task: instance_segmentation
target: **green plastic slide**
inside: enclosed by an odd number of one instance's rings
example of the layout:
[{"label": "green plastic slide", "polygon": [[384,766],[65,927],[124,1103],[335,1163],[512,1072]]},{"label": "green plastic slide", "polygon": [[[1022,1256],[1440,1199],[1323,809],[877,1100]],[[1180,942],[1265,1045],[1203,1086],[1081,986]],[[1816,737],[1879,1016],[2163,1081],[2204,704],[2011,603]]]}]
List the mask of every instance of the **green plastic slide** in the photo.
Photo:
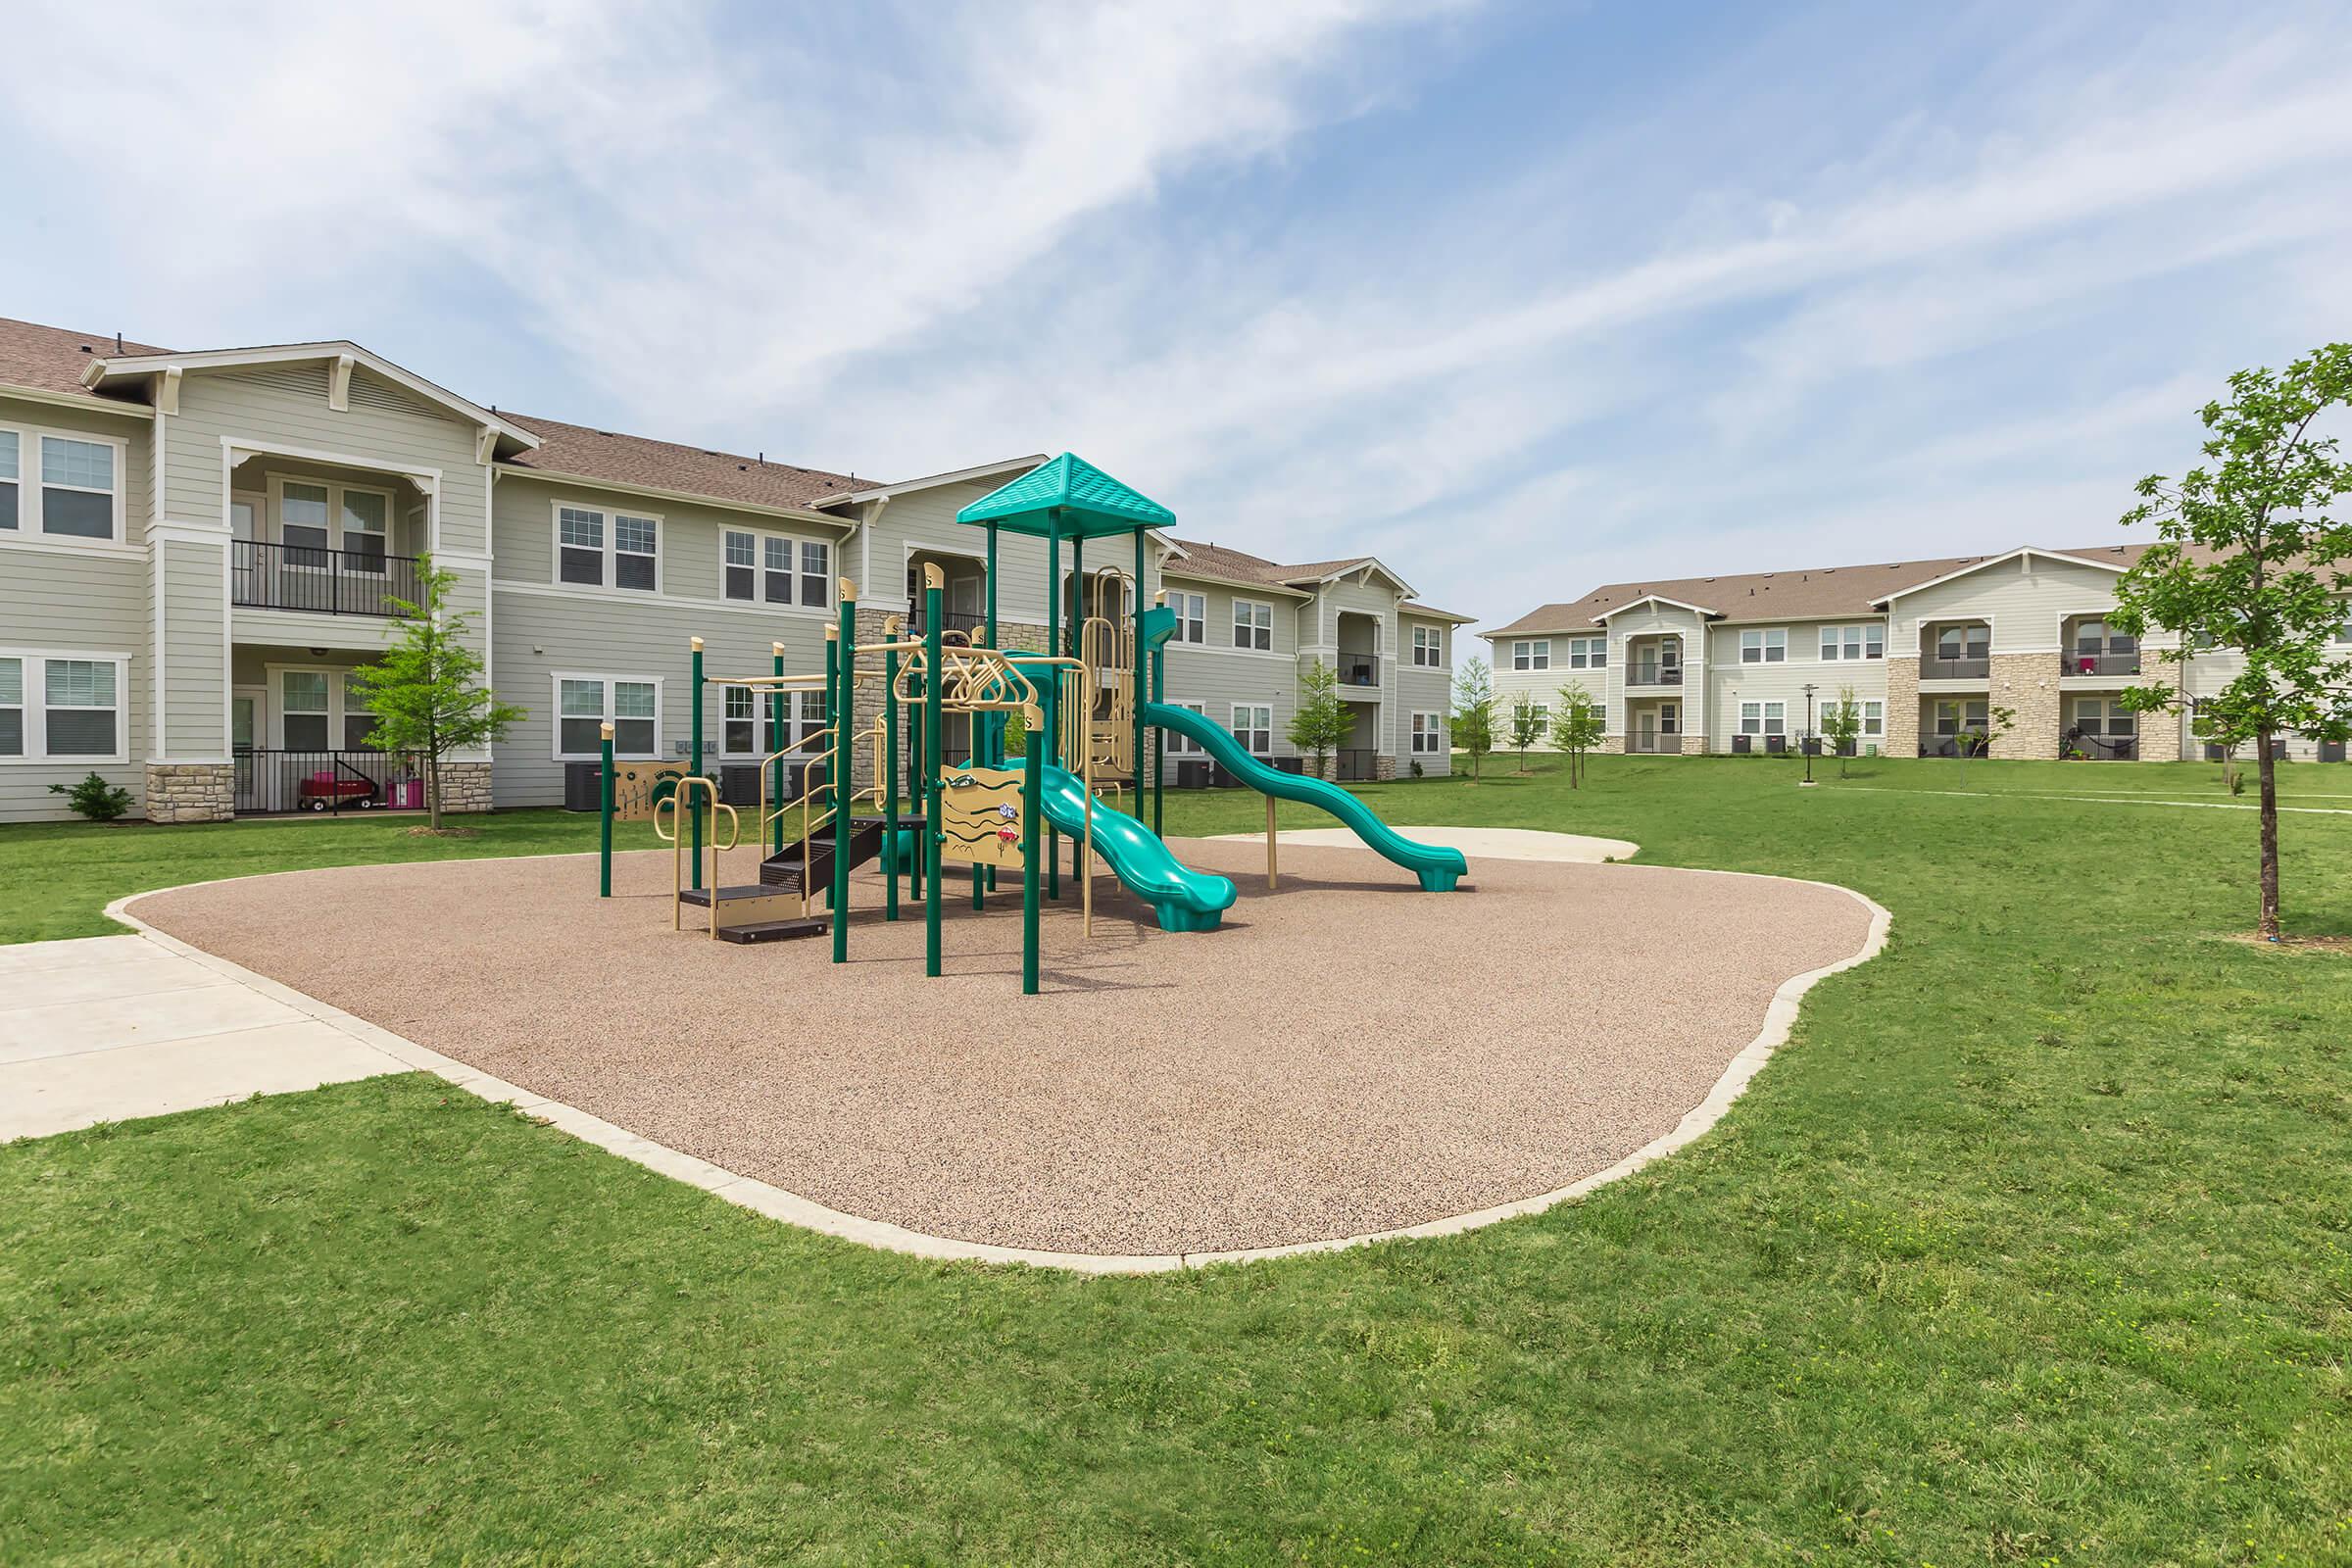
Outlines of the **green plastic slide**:
[{"label": "green plastic slide", "polygon": [[1258,792],[1280,799],[1317,807],[1338,818],[1376,852],[1416,874],[1422,891],[1451,891],[1466,872],[1466,859],[1457,849],[1420,844],[1404,838],[1386,825],[1356,797],[1333,783],[1280,770],[1253,757],[1229,730],[1199,713],[1160,703],[1144,704],[1145,722],[1190,738],[1211,756],[1217,763]]},{"label": "green plastic slide", "polygon": [[[1153,906],[1163,929],[1172,932],[1211,931],[1219,926],[1222,911],[1235,904],[1235,885],[1224,876],[1192,870],[1178,861],[1162,841],[1135,817],[1098,803],[1093,813],[1093,845],[1124,886]],[[1060,832],[1076,839],[1087,831],[1087,793],[1081,780],[1063,768],[1041,761],[1041,812]]]}]

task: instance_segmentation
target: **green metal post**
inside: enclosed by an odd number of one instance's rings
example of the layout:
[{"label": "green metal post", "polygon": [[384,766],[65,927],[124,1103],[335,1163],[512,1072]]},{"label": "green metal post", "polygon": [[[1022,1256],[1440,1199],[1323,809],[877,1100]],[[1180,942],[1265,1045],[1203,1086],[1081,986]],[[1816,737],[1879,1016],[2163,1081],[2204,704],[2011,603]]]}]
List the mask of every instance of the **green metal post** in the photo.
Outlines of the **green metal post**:
[{"label": "green metal post", "polygon": [[[882,710],[885,737],[883,769],[886,775],[885,825],[883,863],[885,874],[885,920],[898,920],[901,870],[899,851],[899,806],[901,794],[899,752],[899,706],[895,696],[899,661],[895,647],[885,648]],[[895,624],[886,628],[886,640],[895,644],[899,630]]]},{"label": "green metal post", "polygon": [[[770,764],[769,802],[777,812],[771,823],[770,855],[781,855],[783,847],[783,819],[781,811],[787,769],[780,755]],[[770,692],[770,716],[769,739],[771,751],[781,751],[778,738],[788,733],[786,717],[788,698],[780,688]],[[771,644],[772,672],[779,680],[784,674],[784,647],[780,641]]]},{"label": "green metal post", "polygon": [[1022,838],[1023,863],[1023,973],[1022,990],[1025,995],[1036,995],[1039,990],[1039,873],[1042,779],[1040,735],[1032,733],[1025,753]]},{"label": "green metal post", "polygon": [[[1154,763],[1152,793],[1152,830],[1156,836],[1164,837],[1163,794],[1165,731],[1154,726],[1153,731]],[[1164,700],[1164,650],[1154,649],[1151,655],[1151,698],[1155,704]]]},{"label": "green metal post", "polygon": [[[842,736],[846,727],[838,694],[839,680],[839,653],[842,635],[838,624],[828,624],[825,633],[825,661],[824,724],[832,732],[833,744],[820,757],[828,799],[832,802],[837,827],[842,797],[841,780],[836,772]],[[833,908],[833,894],[829,881],[825,893],[826,908]],[[835,841],[838,850],[841,842],[837,831]]]},{"label": "green metal post", "polygon": [[1143,817],[1145,705],[1144,593],[1147,557],[1145,530],[1139,527],[1134,534],[1135,546],[1134,582],[1132,593],[1133,647],[1132,667],[1128,672],[1131,688],[1133,719],[1132,743],[1130,752],[1134,809],[1138,821]]},{"label": "green metal post", "polygon": [[[1085,537],[1081,532],[1072,542],[1072,591],[1068,632],[1070,658],[1083,658],[1088,587],[1085,577],[1084,549]],[[1092,706],[1076,714],[1081,756],[1091,749]],[[1070,875],[1074,885],[1082,875],[1083,840],[1074,835],[1070,841]]]},{"label": "green metal post", "polygon": [[[1062,650],[1060,625],[1061,578],[1060,564],[1059,509],[1053,509],[1048,515],[1049,575],[1047,612],[1048,653],[1058,658]],[[1048,897],[1059,900],[1059,867],[1056,836],[1051,826],[1046,827],[1044,839],[1048,875]],[[1061,705],[1056,701],[1044,705],[1043,739],[1048,757],[1059,760],[1057,743]],[[1055,683],[1058,696],[1059,667],[1049,665],[1044,677]],[[1039,742],[1034,736],[1029,743],[1034,754]]]},{"label": "green metal post", "polygon": [[850,716],[854,702],[855,674],[855,599],[845,582],[838,606],[838,629],[834,644],[839,670],[834,683],[837,705],[833,735],[833,847],[830,906],[833,963],[845,963],[848,956],[848,918],[850,904],[850,820],[853,787]]},{"label": "green metal post", "polygon": [[610,898],[612,894],[612,824],[614,808],[614,756],[613,725],[607,721],[601,727],[601,856],[600,898]]},{"label": "green metal post", "polygon": [[[700,776],[703,766],[703,721],[705,660],[703,638],[691,638],[690,700],[691,704],[689,775]],[[691,820],[692,864],[690,886],[696,890],[702,887],[702,852],[703,848],[702,811],[693,805],[700,792],[686,791],[687,798],[679,803]]]},{"label": "green metal post", "polygon": [[921,839],[923,850],[926,933],[926,975],[936,977],[942,973],[939,888],[941,829],[941,795],[938,764],[941,718],[941,683],[938,677],[941,659],[942,588],[925,573],[925,631],[926,678],[923,689],[926,770],[926,812]]},{"label": "green metal post", "polygon": [[[986,639],[990,648],[1002,648],[998,625],[998,525],[992,521],[986,526],[986,561],[984,584]],[[988,748],[985,756],[991,765],[1002,766],[1004,761],[1003,739],[1005,720],[1002,713],[990,713],[984,718],[988,728]]]}]

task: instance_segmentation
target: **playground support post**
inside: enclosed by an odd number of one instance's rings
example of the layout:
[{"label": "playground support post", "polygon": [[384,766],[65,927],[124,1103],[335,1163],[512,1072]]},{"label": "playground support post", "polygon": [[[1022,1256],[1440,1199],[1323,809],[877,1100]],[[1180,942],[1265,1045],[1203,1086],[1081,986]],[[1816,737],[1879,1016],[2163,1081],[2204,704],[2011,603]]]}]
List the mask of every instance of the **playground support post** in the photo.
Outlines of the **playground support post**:
[{"label": "playground support post", "polygon": [[1277,864],[1278,843],[1276,821],[1276,800],[1271,794],[1265,796],[1266,813],[1267,886],[1269,892],[1277,887],[1278,868]]},{"label": "playground support post", "polygon": [[[1047,642],[1049,657],[1060,657],[1062,650],[1060,626],[1060,565],[1059,508],[1049,512],[1048,526],[1049,579],[1047,599]],[[1058,736],[1062,705],[1056,701],[1045,704],[1042,739],[1048,756],[1059,760]],[[1059,900],[1059,873],[1057,846],[1052,826],[1044,828],[1048,878],[1047,897]],[[1040,742],[1034,736],[1029,743],[1033,753]],[[1050,678],[1058,680],[1058,674],[1050,671]]]},{"label": "playground support post", "polygon": [[832,643],[839,668],[832,684],[836,703],[833,733],[833,846],[830,902],[833,963],[847,962],[848,935],[851,808],[855,796],[850,715],[855,694],[855,585],[846,577],[839,580],[838,628]]},{"label": "playground support post", "polygon": [[1042,723],[1032,730],[1023,760],[1022,888],[1023,932],[1022,994],[1035,996],[1039,990],[1040,891],[1039,866],[1041,853]]},{"label": "playground support post", "polygon": [[[704,640],[698,636],[690,639],[691,653],[690,703],[690,759],[686,772],[690,776],[700,775],[703,764],[703,721],[705,667]],[[702,858],[703,837],[702,816],[689,811],[692,854],[691,888],[702,889]]]},{"label": "playground support post", "polygon": [[[1154,835],[1164,839],[1164,772],[1165,731],[1155,726],[1153,732],[1152,828]],[[1164,701],[1164,650],[1154,648],[1150,655],[1151,671],[1150,700],[1154,703]],[[1164,588],[1157,597],[1157,602],[1165,604]]]},{"label": "playground support post", "polygon": [[[839,755],[839,741],[844,727],[838,689],[839,650],[845,640],[837,623],[828,623],[825,629],[825,654],[824,723],[836,742],[822,758],[827,796],[833,805],[835,816],[839,819],[842,790],[834,765]],[[833,892],[829,881],[825,895],[828,910],[833,906]],[[804,803],[804,824],[807,820],[808,804]]]},{"label": "playground support post", "polygon": [[900,761],[900,716],[897,697],[898,652],[894,645],[902,633],[899,617],[891,616],[884,623],[884,677],[881,697],[884,728],[885,826],[882,860],[885,876],[885,920],[896,921],[899,917],[900,877],[904,868],[900,863],[899,846]]},{"label": "playground support post", "polygon": [[923,860],[925,906],[925,974],[932,978],[942,974],[939,889],[942,801],[939,774],[939,736],[941,725],[941,624],[944,572],[935,564],[924,566],[925,661],[923,691],[923,727],[926,759],[924,822],[921,837]]},{"label": "playground support post", "polygon": [[614,808],[614,726],[610,720],[600,725],[601,745],[601,788],[600,792],[601,835],[600,898],[609,899],[612,895],[612,823]]},{"label": "playground support post", "polygon": [[[769,750],[780,753],[770,760],[771,775],[768,799],[774,806],[775,814],[771,820],[771,844],[768,854],[779,856],[783,853],[783,797],[786,767],[776,741],[790,732],[786,720],[788,698],[780,686],[770,692]],[[771,642],[772,673],[780,683],[785,674],[783,642]]]},{"label": "playground support post", "polygon": [[1130,758],[1136,818],[1140,821],[1143,816],[1145,700],[1148,695],[1145,682],[1144,597],[1147,558],[1145,530],[1139,528],[1135,533],[1134,585],[1131,594],[1130,610],[1133,626],[1131,668],[1128,673],[1133,723]]}]

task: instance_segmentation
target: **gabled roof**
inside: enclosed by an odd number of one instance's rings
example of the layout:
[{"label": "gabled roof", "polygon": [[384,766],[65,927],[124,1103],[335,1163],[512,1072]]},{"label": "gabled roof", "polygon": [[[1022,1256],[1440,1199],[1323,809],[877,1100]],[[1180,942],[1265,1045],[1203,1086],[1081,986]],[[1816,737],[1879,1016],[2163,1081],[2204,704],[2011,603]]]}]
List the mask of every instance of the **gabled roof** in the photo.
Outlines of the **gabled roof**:
[{"label": "gabled roof", "polygon": [[761,457],[698,448],[518,414],[510,417],[535,433],[537,448],[503,460],[502,471],[612,483],[655,492],[686,495],[764,509],[808,513],[818,501],[858,487],[854,476],[766,461]]},{"label": "gabled roof", "polygon": [[1170,538],[1171,555],[1160,566],[1163,576],[1262,589],[1297,598],[1311,598],[1311,593],[1284,582],[1282,574],[1292,569],[1250,554],[1206,542]]},{"label": "gabled roof", "polygon": [[1717,618],[1722,612],[1710,607],[1687,602],[1657,593],[1651,593],[1616,606],[1594,615],[1592,620],[1604,622],[1610,617],[1647,604],[1663,605],[1670,608],[1688,611],[1704,618]]},{"label": "gabled roof", "polygon": [[115,382],[154,375],[172,368],[214,368],[350,360],[428,402],[474,424],[487,426],[527,449],[538,444],[538,436],[490,410],[448,390],[347,339],[187,352],[156,350],[94,357],[81,372],[82,384],[94,390]]},{"label": "gabled roof", "polygon": [[1019,534],[1076,539],[1120,535],[1171,525],[1175,514],[1073,454],[1065,452],[958,511],[958,523],[995,526]]},{"label": "gabled roof", "polygon": [[[96,357],[117,352],[116,334],[83,333],[11,318],[0,318],[0,387],[32,392],[46,401],[68,401],[124,407],[121,400],[102,397],[82,379],[84,369]],[[134,354],[159,354],[165,352],[148,344],[122,342],[120,351]]]},{"label": "gabled roof", "polygon": [[[2019,554],[2013,551],[1950,558],[1607,584],[1575,601],[1547,603],[1497,628],[1478,634],[1489,641],[1532,634],[1584,632],[1636,602],[1653,598],[1707,608],[1723,620],[1734,623],[1877,615],[1891,596]],[[2148,547],[2142,542],[2038,553],[2089,564],[2126,568]]]},{"label": "gabled roof", "polygon": [[810,504],[820,507],[884,500],[906,493],[993,477],[1000,474],[1027,471],[1047,462],[1043,454],[1003,460],[969,467],[884,484],[874,484],[819,498]]},{"label": "gabled roof", "polygon": [[1473,624],[1478,617],[1441,610],[1424,604],[1408,601],[1399,604],[1398,609],[1400,614],[1443,620],[1457,624]]},{"label": "gabled roof", "polygon": [[2121,573],[2128,568],[2129,562],[2119,558],[2096,560],[2073,553],[2047,550],[2028,546],[1984,559],[1935,577],[1896,589],[1875,601],[1875,605],[1887,605],[1897,598],[1963,577],[1994,565],[2030,558],[2049,560]]},{"label": "gabled roof", "polygon": [[1409,597],[1416,592],[1412,585],[1375,557],[1361,557],[1283,566],[1281,581],[1295,585],[1322,585],[1363,570],[1374,570],[1387,577],[1403,596]]}]

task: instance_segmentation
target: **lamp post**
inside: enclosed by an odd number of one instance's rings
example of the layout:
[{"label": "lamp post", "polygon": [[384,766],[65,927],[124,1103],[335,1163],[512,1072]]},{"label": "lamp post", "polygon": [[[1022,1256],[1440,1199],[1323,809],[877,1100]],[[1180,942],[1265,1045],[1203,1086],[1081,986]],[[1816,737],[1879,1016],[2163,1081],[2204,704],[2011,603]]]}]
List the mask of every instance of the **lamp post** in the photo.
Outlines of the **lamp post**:
[{"label": "lamp post", "polygon": [[1815,695],[1817,688],[1814,683],[1806,683],[1801,689],[1807,701],[1807,718],[1805,734],[1799,745],[1804,757],[1805,774],[1802,784],[1807,787],[1813,785],[1812,768],[1814,749],[1817,744],[1815,721]]}]

